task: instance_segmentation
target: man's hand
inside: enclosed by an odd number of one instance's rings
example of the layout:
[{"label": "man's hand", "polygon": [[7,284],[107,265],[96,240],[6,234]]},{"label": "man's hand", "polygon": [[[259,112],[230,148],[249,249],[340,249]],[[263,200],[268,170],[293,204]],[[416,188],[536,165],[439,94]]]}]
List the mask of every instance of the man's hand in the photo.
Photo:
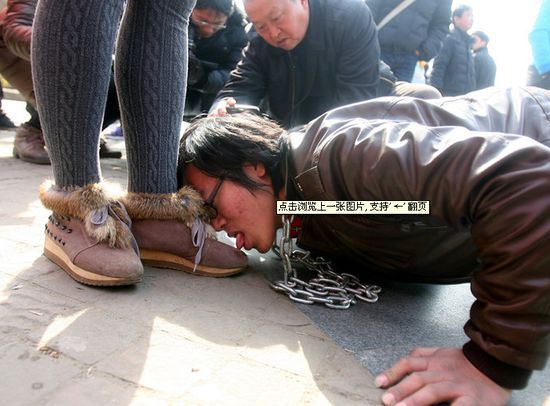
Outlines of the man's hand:
[{"label": "man's hand", "polygon": [[505,405],[510,397],[510,391],[499,386],[472,365],[463,354],[461,349],[453,348],[417,348],[406,357],[397,362],[393,367],[376,377],[375,382],[376,387],[389,388],[382,397],[383,404],[387,406],[393,405],[404,406],[432,405],[441,402],[450,402],[454,406],[490,405],[494,406]]},{"label": "man's hand", "polygon": [[237,101],[233,98],[224,98],[218,102],[212,107],[210,111],[209,116],[214,117],[223,116],[227,115],[227,108],[235,105]]}]

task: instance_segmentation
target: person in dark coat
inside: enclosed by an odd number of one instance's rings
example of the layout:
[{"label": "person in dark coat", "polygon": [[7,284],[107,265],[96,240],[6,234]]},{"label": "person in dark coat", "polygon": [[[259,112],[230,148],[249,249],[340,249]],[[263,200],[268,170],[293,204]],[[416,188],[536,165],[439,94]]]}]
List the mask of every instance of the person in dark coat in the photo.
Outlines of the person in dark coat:
[{"label": "person in dark coat", "polygon": [[189,29],[189,46],[190,50],[188,88],[185,115],[189,116],[199,112],[208,112],[217,94],[225,84],[229,77],[230,71],[234,69],[241,57],[242,49],[249,43],[245,30],[246,20],[242,12],[234,6],[233,0],[198,0],[196,5],[191,15]]},{"label": "person in dark coat", "polygon": [[482,31],[477,31],[472,34],[474,41],[472,46],[474,53],[474,62],[476,77],[476,89],[482,89],[487,87],[494,86],[496,74],[496,63],[489,53],[487,46],[490,37]]},{"label": "person in dark coat", "polygon": [[454,96],[467,93],[476,89],[475,76],[475,70],[473,56],[473,52],[471,48],[473,40],[467,32],[471,27],[473,23],[473,11],[471,7],[463,5],[454,10],[452,16],[452,20],[454,27],[445,39],[439,53],[434,60],[433,67],[430,79],[430,84],[436,88],[445,96]]},{"label": "person in dark coat", "polygon": [[[533,370],[543,369],[550,353],[550,220],[550,136],[550,93],[538,88],[499,89],[492,87],[462,97],[433,100],[387,97],[337,108],[301,127],[286,131],[263,117],[239,114],[201,119],[188,128],[180,143],[178,181],[193,186],[216,209],[211,218],[212,226],[236,238],[237,247],[267,252],[272,246],[278,228],[295,231],[298,244],[331,260],[342,261],[359,276],[414,282],[451,283],[469,278],[474,299],[464,330],[469,339],[461,348],[418,348],[375,379],[375,384],[387,390],[382,398],[384,405],[417,405],[440,404],[505,406],[511,390],[525,388]],[[360,210],[350,214],[295,213],[302,221],[290,224],[287,213],[276,213],[277,201],[291,206],[290,202],[354,202],[393,201],[429,201],[429,214],[373,214]]]},{"label": "person in dark coat", "polygon": [[[245,0],[244,4],[249,20],[254,24],[256,33],[244,51],[243,56],[224,88],[218,94],[209,114],[224,115],[228,106],[238,103],[264,107],[267,112],[285,127],[300,125],[335,107],[392,93],[427,98],[440,97],[439,93],[430,86],[398,82],[385,76],[381,79],[382,66],[388,67],[381,63],[376,28],[369,9],[363,0]],[[384,86],[388,79],[390,86]]]},{"label": "person in dark coat", "polygon": [[[418,60],[428,61],[434,58],[438,53],[444,39],[448,33],[451,13],[451,0],[416,0],[392,19],[379,30],[378,36],[381,49],[381,59],[388,64],[393,72],[399,80],[411,82],[416,66]],[[371,10],[377,25],[403,0],[366,0],[367,4]]]},{"label": "person in dark coat", "polygon": [[242,59],[226,85],[218,95],[215,105],[217,111],[220,100],[225,107],[224,98],[231,97],[241,104],[259,105],[264,98],[271,115],[286,126],[292,126],[304,123],[324,112],[337,106],[376,97],[379,74],[380,52],[375,25],[369,9],[362,0],[244,0],[245,10],[257,33],[245,50]]}]

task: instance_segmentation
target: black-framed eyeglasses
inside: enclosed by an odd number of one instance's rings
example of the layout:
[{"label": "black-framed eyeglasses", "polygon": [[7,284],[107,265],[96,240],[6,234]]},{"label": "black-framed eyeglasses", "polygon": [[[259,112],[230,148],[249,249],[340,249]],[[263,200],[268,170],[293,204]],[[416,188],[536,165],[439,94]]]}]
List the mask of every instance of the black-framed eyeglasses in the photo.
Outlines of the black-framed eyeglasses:
[{"label": "black-framed eyeglasses", "polygon": [[209,196],[205,201],[204,206],[207,216],[211,219],[215,219],[218,215],[218,211],[216,207],[214,205],[214,201],[221,186],[225,179],[224,177],[218,179],[218,181]]},{"label": "black-framed eyeglasses", "polygon": [[191,19],[194,24],[198,26],[202,26],[206,27],[207,26],[212,28],[213,30],[218,31],[226,28],[226,24],[215,24],[201,19],[195,18],[192,14]]}]

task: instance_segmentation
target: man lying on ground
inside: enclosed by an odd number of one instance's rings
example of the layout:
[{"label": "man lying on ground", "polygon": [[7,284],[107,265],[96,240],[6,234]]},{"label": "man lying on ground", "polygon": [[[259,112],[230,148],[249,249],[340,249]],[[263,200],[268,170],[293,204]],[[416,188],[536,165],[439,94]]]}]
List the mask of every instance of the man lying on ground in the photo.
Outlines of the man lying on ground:
[{"label": "man lying on ground", "polygon": [[282,220],[276,213],[276,200],[341,201],[430,201],[430,215],[303,215],[298,244],[339,262],[355,262],[361,274],[415,282],[456,282],[469,278],[475,299],[465,331],[470,340],[461,348],[417,349],[375,379],[377,385],[388,389],[383,398],[384,404],[431,404],[452,400],[464,404],[505,405],[512,390],[525,387],[533,370],[544,368],[550,348],[550,147],[550,93],[536,88],[498,90],[492,87],[463,97],[428,100],[388,97],[345,106],[326,113],[305,126],[286,132],[264,117],[242,114],[205,118],[190,125],[180,144],[179,181],[196,187],[210,208],[214,228],[236,238],[237,247],[268,252]]}]

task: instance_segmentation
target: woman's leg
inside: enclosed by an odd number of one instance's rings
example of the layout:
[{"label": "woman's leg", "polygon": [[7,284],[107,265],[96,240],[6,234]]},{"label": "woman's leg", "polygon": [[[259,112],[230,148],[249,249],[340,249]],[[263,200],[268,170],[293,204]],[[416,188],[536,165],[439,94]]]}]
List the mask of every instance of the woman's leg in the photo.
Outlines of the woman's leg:
[{"label": "woman's leg", "polygon": [[38,5],[33,26],[32,53],[32,65],[37,104],[46,141],[52,163],[55,184],[45,184],[41,187],[40,198],[44,205],[53,211],[46,226],[44,254],[78,281],[93,285],[117,285],[132,284],[141,280],[143,271],[135,242],[128,226],[130,222],[122,205],[116,201],[116,195],[108,192],[105,184],[101,180],[98,157],[98,142],[108,88],[113,49],[119,21],[124,5],[124,0],[41,0]]},{"label": "woman's leg", "polygon": [[171,193],[177,191],[176,167],[177,163],[178,140],[183,114],[187,74],[187,40],[188,18],[195,2],[194,0],[129,0],[122,22],[115,56],[115,77],[120,100],[123,129],[126,139],[129,174],[128,186],[129,192],[161,193]]},{"label": "woman's leg", "polygon": [[32,65],[37,103],[47,147],[51,158],[55,183],[58,188],[81,186],[99,182],[101,178],[98,155],[98,143],[107,95],[113,51],[119,22],[124,6],[124,0],[40,0],[37,9],[33,28],[32,51]]},{"label": "woman's leg", "polygon": [[204,224],[197,218],[203,214],[203,202],[194,190],[185,187],[178,191],[177,172],[177,158],[179,134],[183,118],[187,73],[187,41],[188,19],[194,4],[194,0],[129,0],[120,29],[115,60],[115,74],[121,109],[121,116],[127,149],[128,167],[128,195],[122,200],[132,220],[132,231],[140,247],[142,261],[148,264],[198,273],[211,276],[224,276],[239,272],[246,266],[246,258],[242,252],[211,239],[207,239]]}]

